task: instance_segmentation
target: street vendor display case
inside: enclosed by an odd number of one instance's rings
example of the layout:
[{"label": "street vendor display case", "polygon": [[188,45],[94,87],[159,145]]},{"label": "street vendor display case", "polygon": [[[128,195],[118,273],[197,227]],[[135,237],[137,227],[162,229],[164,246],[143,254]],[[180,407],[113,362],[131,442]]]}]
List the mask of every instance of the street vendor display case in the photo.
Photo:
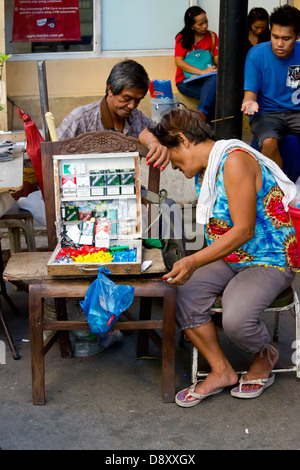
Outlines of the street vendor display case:
[{"label": "street vendor display case", "polygon": [[122,153],[97,153],[58,155],[53,155],[54,192],[55,196],[55,218],[56,232],[58,243],[47,265],[48,274],[56,276],[70,276],[74,275],[87,276],[96,274],[99,266],[107,267],[112,274],[141,274],[142,252],[142,219],[139,152],[124,152]]}]

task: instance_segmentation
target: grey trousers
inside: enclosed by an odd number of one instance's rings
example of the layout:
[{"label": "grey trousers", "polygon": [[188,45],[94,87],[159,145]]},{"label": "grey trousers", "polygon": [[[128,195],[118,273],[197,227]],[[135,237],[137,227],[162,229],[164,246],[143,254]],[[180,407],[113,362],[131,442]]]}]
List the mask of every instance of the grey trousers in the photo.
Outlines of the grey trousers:
[{"label": "grey trousers", "polygon": [[284,111],[280,112],[268,112],[255,115],[251,121],[250,125],[251,129],[257,140],[261,149],[264,140],[268,138],[272,137],[277,139],[280,144],[285,135],[289,134],[293,134],[300,135],[300,111]]},{"label": "grey trousers", "polygon": [[241,348],[249,352],[254,353],[261,351],[270,340],[270,336],[266,326],[260,319],[261,314],[283,290],[290,286],[294,278],[294,274],[288,269],[282,271],[276,268],[260,266],[248,267],[233,267],[221,260],[199,268],[183,286],[177,286],[177,320],[181,329],[193,328],[204,325],[212,319],[210,309],[213,305],[216,297],[222,293],[222,306],[223,312],[222,319],[224,331],[231,341]]}]

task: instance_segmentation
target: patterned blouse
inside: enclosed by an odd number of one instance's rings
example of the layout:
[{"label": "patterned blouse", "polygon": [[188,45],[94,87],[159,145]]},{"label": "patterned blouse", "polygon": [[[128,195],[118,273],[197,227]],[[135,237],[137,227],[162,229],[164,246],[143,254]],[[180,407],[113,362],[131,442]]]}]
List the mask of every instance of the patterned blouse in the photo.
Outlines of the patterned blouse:
[{"label": "patterned blouse", "polygon": [[[257,195],[255,236],[237,250],[223,259],[230,265],[248,266],[257,265],[271,266],[281,269],[289,268],[293,271],[296,271],[298,266],[298,252],[296,234],[289,212],[285,212],[284,207],[282,202],[283,194],[274,177],[271,173],[265,166],[260,164],[262,175],[262,186]],[[230,216],[227,197],[224,185],[223,176],[224,165],[227,157],[232,151],[243,151],[249,154],[255,158],[253,154],[242,148],[233,148],[224,155],[216,176],[217,198],[214,205],[213,212],[213,216],[205,227],[205,236],[208,246],[234,226]],[[201,175],[196,175],[196,190],[199,195],[201,183]]]}]

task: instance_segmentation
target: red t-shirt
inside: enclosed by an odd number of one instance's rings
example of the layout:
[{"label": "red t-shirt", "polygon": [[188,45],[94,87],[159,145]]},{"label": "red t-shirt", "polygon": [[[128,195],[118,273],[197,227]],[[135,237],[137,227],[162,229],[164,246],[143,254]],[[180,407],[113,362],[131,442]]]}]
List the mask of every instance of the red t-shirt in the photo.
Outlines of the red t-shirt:
[{"label": "red t-shirt", "polygon": [[[175,57],[179,56],[184,58],[187,54],[193,50],[202,49],[211,51],[213,45],[212,34],[214,35],[215,39],[215,43],[213,52],[213,56],[218,56],[218,38],[215,32],[206,31],[202,39],[197,43],[192,45],[192,49],[188,50],[183,48],[181,42],[182,37],[180,33],[176,36],[175,51]],[[175,82],[176,84],[185,79],[184,73],[181,69],[177,67],[175,78]]]}]

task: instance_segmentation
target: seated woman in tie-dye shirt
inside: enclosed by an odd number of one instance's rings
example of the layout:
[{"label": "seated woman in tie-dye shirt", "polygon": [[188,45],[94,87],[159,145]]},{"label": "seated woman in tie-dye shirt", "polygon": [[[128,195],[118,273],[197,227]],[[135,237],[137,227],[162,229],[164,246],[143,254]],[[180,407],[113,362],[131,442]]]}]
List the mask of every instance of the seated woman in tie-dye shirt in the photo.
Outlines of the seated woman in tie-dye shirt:
[{"label": "seated woman in tie-dye shirt", "polygon": [[[291,285],[298,265],[298,256],[296,235],[288,209],[288,205],[295,195],[295,186],[283,173],[276,164],[239,140],[215,141],[211,129],[201,121],[196,110],[174,110],[163,116],[159,124],[150,126],[149,130],[169,149],[173,169],[179,169],[188,178],[196,178],[196,186],[199,192],[199,200],[197,210],[197,221],[205,224],[206,247],[199,251],[178,261],[165,277],[172,284],[177,284],[177,320],[188,337],[210,364],[211,372],[204,381],[194,384],[176,395],[176,403],[185,407],[193,406],[205,398],[221,391],[223,387],[235,385],[237,381],[236,373],[221,350],[210,310],[217,296],[222,293],[223,327],[226,334],[238,347],[254,354],[254,359],[248,371],[231,393],[234,397],[253,398],[258,396],[275,381],[271,371],[279,356],[279,351],[270,341],[270,336],[265,324],[260,320],[260,315],[284,289]],[[199,184],[200,174],[203,181]]]}]

